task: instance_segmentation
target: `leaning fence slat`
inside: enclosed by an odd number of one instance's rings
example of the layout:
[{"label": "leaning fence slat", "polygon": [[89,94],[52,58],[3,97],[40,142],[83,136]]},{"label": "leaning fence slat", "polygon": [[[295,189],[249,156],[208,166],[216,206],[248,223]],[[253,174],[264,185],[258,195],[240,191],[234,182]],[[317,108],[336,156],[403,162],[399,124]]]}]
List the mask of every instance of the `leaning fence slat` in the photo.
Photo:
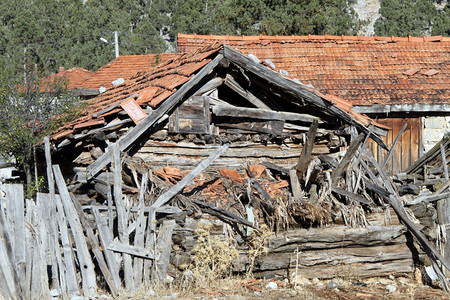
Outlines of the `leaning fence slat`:
[{"label": "leaning fence slat", "polygon": [[[114,186],[114,198],[116,206],[117,217],[118,221],[118,228],[119,238],[122,243],[129,244],[129,238],[127,225],[128,215],[126,212],[124,203],[122,195],[122,178],[121,174],[122,170],[120,158],[120,151],[116,144],[114,144],[110,147],[112,170],[113,168]],[[124,273],[125,281],[125,286],[128,291],[133,292],[135,288],[134,285],[133,275],[132,260],[130,255],[124,253],[123,256]]]},{"label": "leaning fence slat", "polygon": [[94,215],[96,221],[99,234],[99,238],[102,245],[104,254],[105,254],[105,258],[116,287],[120,288],[121,282],[119,275],[119,270],[116,258],[113,252],[107,248],[111,241],[112,241],[112,237],[106,221],[100,214],[98,209],[94,208],[92,211]]},{"label": "leaning fence slat", "polygon": [[[156,261],[156,274],[158,279],[160,283],[164,283],[166,277],[172,245],[172,234],[176,224],[175,220],[167,220],[163,222],[157,238],[156,250],[159,254]],[[156,258],[156,252],[155,255]]]},{"label": "leaning fence slat", "polygon": [[[148,177],[148,173],[144,173],[142,177],[139,200],[139,206],[137,222],[136,231],[134,241],[134,245],[138,247],[144,247],[145,242],[144,238],[146,223],[146,219],[144,211],[144,205],[145,207],[144,199],[144,195],[146,190]],[[140,285],[142,281],[143,271],[143,260],[140,258],[134,258],[134,277],[135,285]]]},{"label": "leaning fence slat", "polygon": [[0,210],[0,242],[1,252],[0,262],[2,270],[13,298],[17,298],[21,299],[22,295],[21,284],[14,261],[14,257],[13,248],[11,240],[10,229],[8,226],[3,208],[1,205]]},{"label": "leaning fence slat", "polygon": [[55,217],[50,218],[50,214],[54,211],[54,201],[52,202],[53,197],[48,194],[37,193],[36,197],[37,209],[38,230],[40,238],[39,246],[40,246],[43,258],[43,263],[51,266],[51,270],[53,289],[62,292],[60,285],[58,273],[58,262],[60,259],[60,251],[55,251],[55,242],[57,239],[56,232],[56,222]]},{"label": "leaning fence slat", "polygon": [[35,254],[35,258],[32,259],[37,262],[33,267],[33,274],[31,280],[31,295],[40,296],[35,298],[45,299],[49,299],[49,283],[47,271],[47,266],[45,250],[46,248],[42,246],[42,240],[39,229],[40,225],[38,224],[42,221],[39,216],[39,209],[38,204],[30,200],[27,200],[27,212],[29,207],[31,207],[31,215],[27,214],[27,220],[30,220],[27,226],[33,234],[34,239],[33,242],[33,246]]},{"label": "leaning fence slat", "polygon": [[96,295],[97,291],[96,279],[94,267],[87,245],[81,224],[77,213],[69,193],[66,186],[60,169],[58,165],[53,165],[53,172],[58,189],[64,208],[65,213],[71,229],[74,239],[77,251],[77,255],[80,265],[82,277],[82,283],[83,293],[87,298]]},{"label": "leaning fence slat", "polygon": [[[49,138],[47,135],[44,139],[46,166],[47,179],[48,181],[49,197],[48,201],[44,201],[42,204],[43,206],[41,211],[43,215],[46,220],[46,227],[47,233],[50,238],[47,239],[49,248],[47,255],[49,255],[52,262],[52,280],[54,284],[54,289],[60,290],[60,286],[58,272],[58,259],[61,263],[61,257],[60,252],[56,252],[59,250],[57,239],[57,226],[55,218],[50,216],[56,216],[55,193],[55,186],[53,174],[52,169],[52,164],[50,146]],[[42,234],[43,241],[47,236],[43,232]],[[60,284],[63,286],[65,284]]]},{"label": "leaning fence slat", "polygon": [[108,285],[114,298],[118,296],[118,290],[120,289],[120,285],[116,285],[116,284],[112,277],[111,273],[108,268],[100,248],[98,240],[93,231],[85,216],[80,203],[72,197],[73,202],[74,206],[77,211],[78,215],[86,233],[88,238],[88,241],[91,247],[91,249],[95,256],[100,269],[104,276],[104,278]]},{"label": "leaning fence slat", "polygon": [[[147,232],[145,242],[145,248],[152,250],[154,254],[155,252],[156,243],[155,245],[156,236],[155,238],[156,226],[156,213],[154,208],[150,208],[149,217],[148,216],[149,221],[147,227]],[[144,283],[145,287],[150,287],[151,285],[152,266],[154,265],[154,261],[146,260],[144,262],[143,277],[144,275]]]},{"label": "leaning fence slat", "polygon": [[32,273],[33,275],[33,264],[35,264],[38,262],[34,262],[34,247],[33,234],[30,227],[32,222],[31,217],[32,217],[31,206],[31,200],[27,199],[26,202],[26,220],[28,225],[29,223],[28,229],[25,233],[25,237],[26,247],[25,249],[26,253],[26,260],[25,269],[26,271],[24,279],[24,297],[27,299],[31,299]]},{"label": "leaning fence slat", "polygon": [[113,210],[113,202],[111,190],[110,179],[109,177],[111,173],[107,172],[107,196],[108,214],[108,228],[109,226],[111,236],[113,236],[114,219]]},{"label": "leaning fence slat", "polygon": [[[69,297],[81,295],[78,286],[75,268],[71,242],[70,243],[68,229],[61,199],[59,195],[54,195],[55,202],[57,209],[57,213],[56,213],[60,234],[61,241],[63,249],[64,259],[64,265],[59,262],[59,272],[61,284],[64,281],[67,287],[67,293]],[[56,240],[55,247],[55,252],[59,252],[59,244]],[[64,292],[64,288],[62,291]]]},{"label": "leaning fence slat", "polygon": [[18,274],[20,278],[24,278],[25,274],[25,257],[26,253],[25,248],[25,223],[24,200],[24,192],[22,184],[15,184],[13,185],[8,185],[12,190],[11,196],[13,201],[10,201],[10,204],[14,206],[14,220],[15,224],[14,233],[14,246],[15,262],[17,266]]},{"label": "leaning fence slat", "polygon": [[0,290],[4,296],[10,299],[17,299],[17,294],[12,265],[9,260],[4,242],[2,238],[0,238],[0,277],[2,277],[2,280],[0,280],[0,283],[2,283],[2,286],[0,286]]},{"label": "leaning fence slat", "polygon": [[[47,279],[46,268],[42,268],[42,264],[39,246],[38,241],[37,231],[32,224],[33,224],[33,219],[34,212],[36,208],[32,200],[27,200],[27,228],[31,238],[27,240],[28,243],[27,248],[31,249],[31,259],[32,265],[30,269],[27,269],[27,277],[30,272],[30,292],[31,298],[36,299],[48,299],[48,286],[42,286]],[[44,297],[44,293],[46,294]]]},{"label": "leaning fence slat", "polygon": [[25,262],[26,264],[25,255],[25,231],[24,208],[24,197],[23,186],[19,184],[4,184],[1,189],[7,194],[5,195],[7,204],[6,209],[8,214],[6,218],[10,220],[10,224],[11,243],[13,247],[14,257],[14,263],[16,266],[19,278],[25,278]]}]

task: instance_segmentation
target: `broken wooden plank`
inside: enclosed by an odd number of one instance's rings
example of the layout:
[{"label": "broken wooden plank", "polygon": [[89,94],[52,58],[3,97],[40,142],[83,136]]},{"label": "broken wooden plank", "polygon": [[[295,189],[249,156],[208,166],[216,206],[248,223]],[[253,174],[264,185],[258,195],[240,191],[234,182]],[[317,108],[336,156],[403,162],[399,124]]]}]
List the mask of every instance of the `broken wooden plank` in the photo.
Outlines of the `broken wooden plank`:
[{"label": "broken wooden plank", "polygon": [[450,134],[445,136],[444,136],[441,141],[440,141],[430,150],[422,156],[415,162],[404,171],[407,174],[414,174],[421,173],[423,170],[424,166],[430,162],[435,160],[439,157],[440,153],[440,145],[443,145],[445,149],[446,148],[450,146]]},{"label": "broken wooden plank", "polygon": [[[55,202],[55,195],[38,193],[36,195],[36,200],[38,207],[39,229],[39,234],[41,238],[41,242],[40,245],[44,254],[45,259],[43,260],[47,265],[51,266],[51,280],[53,284],[53,289],[57,290],[61,295],[66,293],[65,281],[60,282],[59,274],[58,270],[59,266],[62,262],[61,253],[58,240],[59,238],[57,232],[57,216]],[[51,214],[53,218],[49,218]]]},{"label": "broken wooden plank", "polygon": [[54,287],[58,290],[60,287],[59,282],[58,271],[57,273],[58,265],[58,258],[60,258],[60,254],[55,253],[56,249],[57,233],[57,226],[55,218],[49,218],[56,215],[55,196],[55,185],[52,167],[51,153],[49,137],[47,135],[44,139],[44,147],[46,163],[46,169],[48,188],[49,192],[48,197],[49,197],[48,201],[41,201],[41,215],[45,221],[44,227],[42,228],[41,235],[44,241],[48,241],[47,260],[50,258],[51,262],[52,273],[52,282],[54,283]]},{"label": "broken wooden plank", "polygon": [[259,132],[273,135],[277,136],[282,135],[284,126],[284,121],[275,121],[270,121],[248,122],[229,122],[224,123],[216,122],[215,125],[220,128],[225,128],[238,129],[244,132]]},{"label": "broken wooden plank", "polygon": [[305,173],[308,167],[311,157],[312,152],[315,142],[315,138],[317,133],[318,125],[318,121],[314,120],[311,125],[307,135],[304,144],[296,169],[297,170],[297,174],[299,181],[303,180],[303,176]]},{"label": "broken wooden plank", "polygon": [[120,282],[118,286],[116,281],[115,282],[109,269],[105,261],[104,257],[100,248],[99,242],[82,209],[81,205],[78,200],[77,201],[71,193],[72,201],[77,212],[81,223],[86,233],[88,240],[88,242],[94,255],[96,259],[100,269],[107,284],[114,298],[118,296],[118,292],[120,288]]},{"label": "broken wooden plank", "polygon": [[[147,231],[145,239],[145,248],[153,250],[153,253],[156,253],[156,215],[155,210],[151,210],[149,217],[149,221],[147,225]],[[154,264],[154,261],[149,260],[145,260],[144,263],[143,275],[144,277],[144,286],[149,288],[152,284],[151,278],[154,273],[154,266],[156,269],[156,264]]]},{"label": "broken wooden plank", "polygon": [[265,104],[265,103],[255,96],[250,92],[246,90],[237,83],[231,75],[227,74],[226,77],[225,81],[225,85],[226,85],[241,96],[247,100],[256,107],[258,108],[265,109],[269,109],[270,111],[270,107]]},{"label": "broken wooden plank", "polygon": [[18,299],[16,284],[14,277],[13,270],[13,266],[8,257],[7,251],[5,248],[4,241],[0,240],[0,284],[1,282],[0,289],[1,294],[3,297],[7,297],[7,299]]},{"label": "broken wooden plank", "polygon": [[341,161],[338,166],[334,169],[331,178],[332,183],[334,186],[337,182],[337,180],[345,170],[353,158],[356,152],[361,144],[365,138],[365,134],[361,133],[354,139],[350,145]]},{"label": "broken wooden plank", "polygon": [[158,198],[151,206],[153,208],[157,208],[163,205],[169,201],[197,176],[204,170],[216,159],[223,153],[227,150],[230,144],[224,144],[224,145],[212,153],[211,153],[209,157],[201,162],[191,173],[187,175],[180,181],[166,192],[160,196]]},{"label": "broken wooden plank", "polygon": [[[25,212],[27,225],[27,229],[25,233],[24,239],[26,243],[26,252],[25,256],[26,256],[25,270],[27,270],[22,278],[23,278],[24,296],[25,299],[31,299],[32,281],[32,276],[35,272],[34,270],[39,268],[39,262],[35,261],[34,252],[38,249],[34,249],[34,241],[32,224],[31,199],[26,199],[26,208]],[[38,293],[33,293],[33,295],[38,295]]]},{"label": "broken wooden plank", "polygon": [[223,84],[224,80],[223,78],[219,77],[215,77],[205,84],[197,91],[195,92],[194,96],[200,96],[210,92],[218,87]]},{"label": "broken wooden plank", "polygon": [[443,145],[441,144],[440,143],[440,148],[441,156],[443,167],[443,172],[445,180],[448,181],[449,179],[448,163],[446,159],[446,153]]},{"label": "broken wooden plank", "polygon": [[408,205],[412,205],[417,204],[421,202],[425,202],[430,203],[430,202],[439,201],[450,197],[450,192],[446,192],[448,193],[441,193],[437,194],[435,193],[428,195],[423,196],[419,196],[410,201],[407,202]]},{"label": "broken wooden plank", "polygon": [[[223,116],[228,117],[238,117],[243,118],[243,117],[260,119],[267,120],[276,120],[293,121],[297,121],[311,123],[315,120],[318,120],[318,118],[314,116],[305,114],[301,114],[289,112],[283,112],[266,109],[253,108],[237,107],[226,105],[215,105],[212,110],[214,115],[221,117]],[[319,123],[323,123],[321,120]]]},{"label": "broken wooden plank", "polygon": [[136,256],[147,259],[154,259],[154,254],[153,250],[144,248],[144,247],[133,246],[131,245],[113,241],[108,244],[107,250],[108,249],[112,251],[119,252],[120,252],[124,254]]},{"label": "broken wooden plank", "polygon": [[30,248],[34,249],[34,253],[32,261],[33,265],[32,270],[30,295],[39,295],[44,299],[49,299],[49,289],[48,266],[46,254],[48,247],[47,240],[43,243],[40,230],[41,225],[40,223],[45,221],[41,217],[39,204],[31,199],[27,199],[27,222],[26,226],[30,233],[33,240],[33,244]]},{"label": "broken wooden plank", "polygon": [[[166,205],[167,206],[162,206],[157,208],[143,207],[142,210],[146,213],[150,213],[155,210],[156,213],[171,214],[178,214],[182,212],[183,211],[179,208],[174,206],[170,206]],[[82,207],[84,211],[85,210],[97,209],[100,211],[110,209],[104,206],[96,205],[87,205]],[[139,207],[134,206],[130,208],[131,213],[132,212],[138,212],[140,211]],[[116,210],[113,206],[112,211]]]},{"label": "broken wooden plank", "polygon": [[[170,110],[197,84],[212,70],[217,66],[224,56],[219,53],[215,58],[204,67],[197,74],[163,102],[153,113],[145,118],[138,124],[118,140],[116,143],[120,152],[127,148],[137,139]],[[87,168],[87,178],[89,179],[96,175],[99,171],[111,161],[110,155],[109,153],[105,153]]]},{"label": "broken wooden plank", "polygon": [[119,288],[121,287],[121,280],[119,276],[119,271],[118,264],[116,258],[112,252],[107,248],[112,241],[112,237],[110,229],[108,227],[106,220],[102,217],[97,208],[94,208],[92,211],[97,224],[100,242],[103,248],[103,253],[104,251],[106,261],[112,277],[114,281],[114,285]]},{"label": "broken wooden plank", "polygon": [[[147,219],[149,219],[145,217],[144,207],[145,205],[144,201],[144,197],[147,187],[148,176],[148,172],[145,172],[142,177],[142,181],[139,198],[139,203],[138,216],[136,222],[136,228],[134,240],[134,245],[138,247],[144,247],[145,243],[145,230],[147,223]],[[142,281],[143,277],[143,260],[140,258],[134,258],[134,265],[133,263],[134,271],[134,276],[135,284],[140,285]]]},{"label": "broken wooden plank", "polygon": [[251,179],[249,179],[249,183],[257,190],[260,195],[262,195],[265,201],[258,201],[259,203],[257,204],[261,205],[266,212],[271,215],[274,213],[275,209],[271,203],[274,200],[255,178],[254,175],[250,170],[248,167],[247,172],[248,174]]},{"label": "broken wooden plank", "polygon": [[269,169],[274,170],[281,173],[285,175],[289,175],[290,174],[290,170],[286,168],[281,167],[269,162],[263,162],[262,165],[263,165]]},{"label": "broken wooden plank", "polygon": [[[120,151],[119,147],[117,143],[110,146],[111,163],[113,172],[114,184],[114,198],[116,206],[117,211],[118,227],[119,238],[122,243],[127,244],[129,243],[128,225],[128,214],[125,209],[124,201],[122,193],[122,168],[120,156]],[[123,257],[125,284],[126,289],[131,292],[134,292],[135,287],[133,277],[132,262],[131,258],[128,254],[124,253]]]},{"label": "broken wooden plank", "polygon": [[[56,206],[56,216],[59,229],[59,233],[63,252],[63,262],[62,260],[58,262],[59,268],[59,273],[62,291],[64,292],[66,290],[68,296],[71,297],[80,295],[74,261],[74,255],[71,242],[69,238],[69,234],[67,224],[66,217],[64,213],[63,205],[61,199],[59,195],[55,195],[54,198]],[[55,240],[55,252],[60,251],[59,246],[59,242]],[[40,198],[45,198],[44,193]],[[59,237],[56,233],[54,237]],[[58,232],[57,230],[54,232]]]},{"label": "broken wooden plank", "polygon": [[368,157],[371,163],[375,166],[389,193],[391,193],[387,199],[399,217],[418,241],[421,245],[431,260],[436,261],[436,260],[440,261],[442,265],[450,271],[450,264],[434,247],[420,230],[419,226],[412,222],[409,218],[404,208],[401,203],[401,201],[394,188],[390,180],[384,171],[369,151],[365,151],[366,157]]},{"label": "broken wooden plank", "polygon": [[64,181],[59,165],[53,165],[53,172],[60,196],[64,207],[64,211],[70,226],[77,250],[77,256],[80,264],[80,268],[82,276],[82,284],[83,294],[87,297],[91,297],[97,294],[97,286],[94,266],[89,252],[81,223],[73,203]]},{"label": "broken wooden plank", "polygon": [[156,247],[158,255],[156,261],[156,275],[160,283],[164,283],[167,273],[169,263],[170,255],[172,248],[172,234],[176,224],[175,220],[165,220],[162,225],[159,234],[158,234]]},{"label": "broken wooden plank", "polygon": [[350,192],[341,188],[333,186],[331,189],[334,192],[341,195],[353,200],[357,201],[363,204],[369,205],[373,203],[373,202],[366,199],[352,192]]},{"label": "broken wooden plank", "polygon": [[290,171],[289,169],[290,184],[293,197],[296,202],[302,202],[302,191],[300,183],[297,175],[297,171],[295,169],[291,169]]},{"label": "broken wooden plank", "polygon": [[243,218],[225,210],[221,208],[212,205],[208,203],[197,200],[193,200],[192,202],[198,205],[202,211],[208,213],[217,217],[225,221],[233,223],[237,223],[257,229],[254,225],[254,224]]},{"label": "broken wooden plank", "polygon": [[0,206],[0,268],[7,284],[9,293],[13,296],[13,299],[22,299],[22,293],[21,280],[17,271],[14,261],[14,252],[11,238],[10,229],[7,224],[6,219],[4,212],[4,208]]}]

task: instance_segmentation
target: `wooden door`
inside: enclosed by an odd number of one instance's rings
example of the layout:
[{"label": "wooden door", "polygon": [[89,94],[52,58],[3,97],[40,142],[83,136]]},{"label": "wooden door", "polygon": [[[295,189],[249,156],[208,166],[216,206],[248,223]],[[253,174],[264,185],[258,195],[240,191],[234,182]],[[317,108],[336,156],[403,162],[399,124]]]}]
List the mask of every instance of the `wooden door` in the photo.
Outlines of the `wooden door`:
[{"label": "wooden door", "polygon": [[[416,118],[390,118],[378,119],[377,122],[391,128],[384,140],[385,144],[390,148],[391,148],[397,136],[405,123],[407,127],[399,139],[395,148],[394,153],[386,166],[387,171],[392,174],[396,174],[402,172],[420,157],[422,150],[422,122],[420,117]],[[372,148],[376,158],[380,162],[384,162],[388,154],[389,153],[379,147],[372,141]]]}]

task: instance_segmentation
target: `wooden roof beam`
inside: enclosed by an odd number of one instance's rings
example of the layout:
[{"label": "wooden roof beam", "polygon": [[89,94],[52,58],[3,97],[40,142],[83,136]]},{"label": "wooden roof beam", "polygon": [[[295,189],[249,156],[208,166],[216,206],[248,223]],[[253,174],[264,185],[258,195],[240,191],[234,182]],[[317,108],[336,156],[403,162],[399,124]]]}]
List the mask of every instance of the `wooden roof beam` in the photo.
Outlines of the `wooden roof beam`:
[{"label": "wooden roof beam", "polygon": [[[223,54],[218,54],[215,58],[200,70],[196,75],[162,103],[160,107],[155,110],[129,131],[116,142],[119,151],[123,151],[127,148],[162,117],[184,98],[183,97],[211,71],[218,65],[223,58]],[[97,173],[111,161],[109,151],[107,151],[87,168],[87,173],[86,175],[88,180],[95,176]]]},{"label": "wooden roof beam", "polygon": [[224,57],[248,71],[287,92],[293,94],[298,98],[302,98],[306,101],[321,109],[327,110],[344,121],[354,126],[366,134],[370,134],[371,138],[379,144],[384,149],[388,150],[382,139],[377,135],[369,131],[367,127],[358,122],[347,113],[338,107],[333,103],[323,98],[311,91],[302,87],[297,83],[262,65],[254,62],[246,56],[233,50],[229,46],[224,46]]}]

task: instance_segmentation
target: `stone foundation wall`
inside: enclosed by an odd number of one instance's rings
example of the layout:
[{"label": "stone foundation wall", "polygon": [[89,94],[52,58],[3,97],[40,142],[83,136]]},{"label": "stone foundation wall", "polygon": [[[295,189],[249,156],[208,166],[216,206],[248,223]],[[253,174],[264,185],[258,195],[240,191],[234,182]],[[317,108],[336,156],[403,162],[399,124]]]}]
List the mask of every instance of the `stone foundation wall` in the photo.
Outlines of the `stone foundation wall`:
[{"label": "stone foundation wall", "polygon": [[435,144],[441,140],[445,133],[450,131],[450,116],[446,116],[442,117],[423,117],[423,137],[424,153],[431,149]]}]

